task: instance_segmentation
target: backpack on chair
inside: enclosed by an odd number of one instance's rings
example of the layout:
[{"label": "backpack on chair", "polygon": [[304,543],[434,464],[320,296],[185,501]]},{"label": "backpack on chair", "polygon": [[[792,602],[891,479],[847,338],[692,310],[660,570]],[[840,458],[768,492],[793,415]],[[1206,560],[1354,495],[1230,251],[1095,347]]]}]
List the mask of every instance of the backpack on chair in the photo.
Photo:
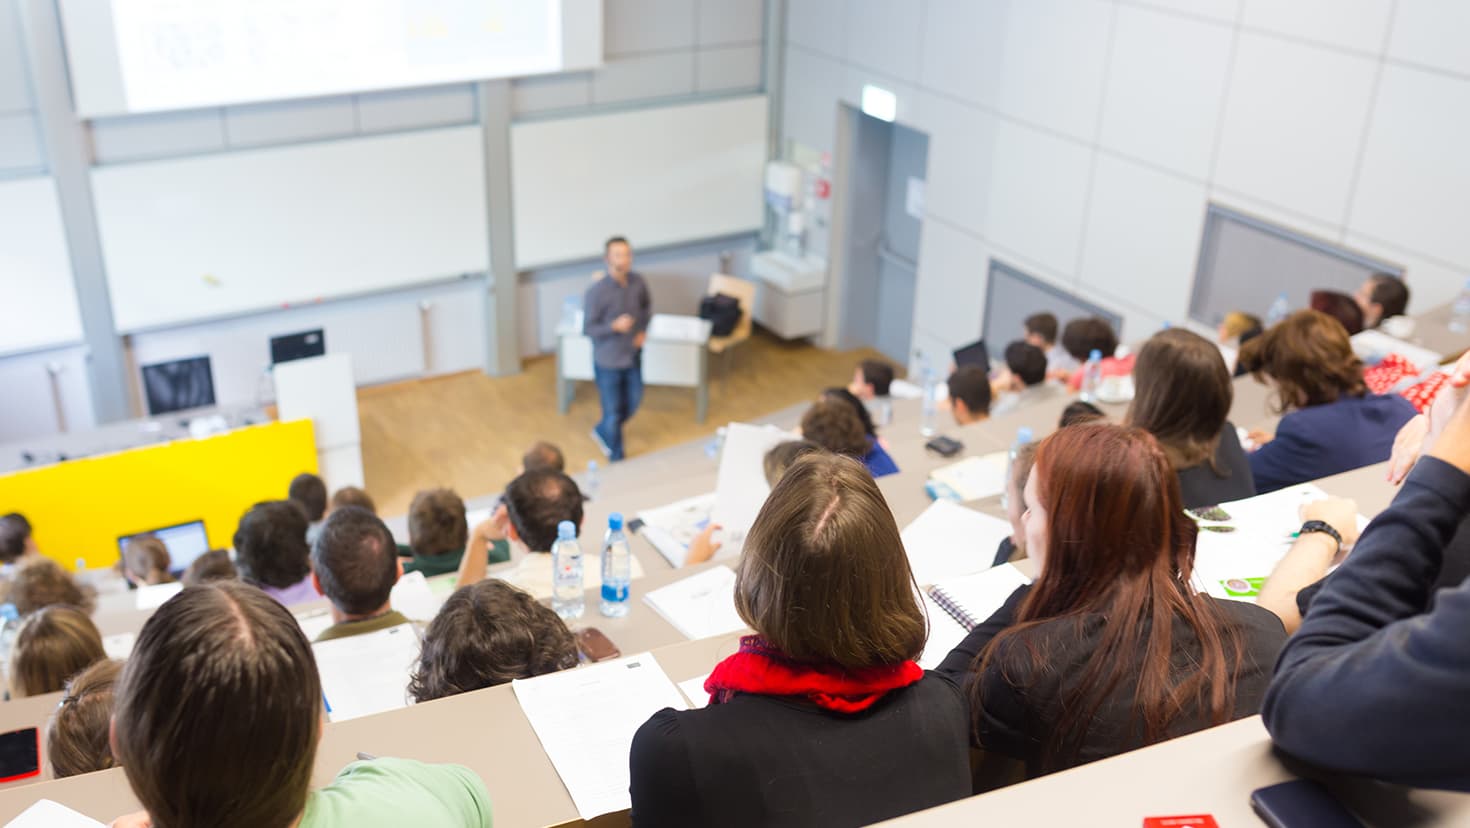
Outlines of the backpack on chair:
[{"label": "backpack on chair", "polygon": [[718,293],[701,298],[698,317],[712,322],[711,335],[719,337],[731,335],[741,318],[741,310],[738,298]]}]

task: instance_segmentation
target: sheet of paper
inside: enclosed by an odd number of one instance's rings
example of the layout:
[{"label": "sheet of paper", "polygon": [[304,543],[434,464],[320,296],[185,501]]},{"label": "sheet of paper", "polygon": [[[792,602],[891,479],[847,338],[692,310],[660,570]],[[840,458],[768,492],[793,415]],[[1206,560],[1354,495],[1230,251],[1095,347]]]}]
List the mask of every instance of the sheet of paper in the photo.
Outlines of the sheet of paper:
[{"label": "sheet of paper", "polygon": [[442,605],[443,599],[435,595],[422,572],[415,571],[404,575],[393,588],[390,595],[390,603],[393,609],[413,620],[427,622],[433,619]]},{"label": "sheet of paper", "polygon": [[890,385],[889,395],[895,399],[912,400],[922,399],[923,394],[923,389],[919,385],[904,379],[894,379]]},{"label": "sheet of paper", "polygon": [[710,698],[709,693],[703,688],[710,674],[704,674],[677,684],[680,690],[689,702],[692,709],[701,709],[708,706]]},{"label": "sheet of paper", "polygon": [[967,631],[942,608],[926,593],[920,592],[924,611],[928,618],[929,631],[926,645],[918,661],[919,665],[927,670],[936,669],[940,663],[967,636]]},{"label": "sheet of paper", "polygon": [[420,643],[412,624],[403,624],[389,629],[313,644],[330,720],[336,722],[408,706],[407,687],[410,673],[419,655]]},{"label": "sheet of paper", "polygon": [[296,620],[309,641],[314,641],[316,637],[333,625],[333,621],[328,610],[322,609],[313,612],[295,615]]},{"label": "sheet of paper", "polygon": [[156,609],[183,589],[182,583],[177,582],[145,586],[137,588],[135,597],[137,609],[143,610]]},{"label": "sheet of paper", "polygon": [[943,605],[947,600],[956,606],[976,624],[983,622],[992,616],[1019,587],[1031,583],[1031,578],[1012,564],[1004,564],[974,574],[947,580],[935,585],[930,591],[934,604]]},{"label": "sheet of paper", "polygon": [[916,583],[926,587],[942,580],[988,569],[993,562],[998,545],[1012,533],[1008,522],[976,511],[947,500],[940,499],[934,502],[902,531],[902,539]]},{"label": "sheet of paper", "polygon": [[40,799],[4,826],[4,828],[105,828],[104,824],[51,800]]},{"label": "sheet of paper", "polygon": [[687,558],[688,546],[695,536],[708,525],[715,500],[715,493],[710,493],[685,499],[660,507],[640,511],[636,516],[645,522],[640,534],[675,568],[681,567]]},{"label": "sheet of paper", "polygon": [[628,754],[634,734],[653,714],[666,707],[681,711],[688,708],[684,698],[651,654],[643,654],[514,682],[512,688],[543,748],[556,769],[583,819],[630,808]]},{"label": "sheet of paper", "polygon": [[1444,355],[1393,337],[1379,330],[1366,330],[1351,337],[1354,352],[1370,363],[1375,363],[1389,354],[1397,354],[1412,362],[1422,373],[1440,364],[1444,360]]},{"label": "sheet of paper", "polygon": [[706,342],[710,335],[711,323],[697,316],[662,314],[655,314],[650,320],[648,328],[648,337],[653,340],[695,342]]},{"label": "sheet of paper", "polygon": [[128,632],[104,636],[102,640],[104,651],[108,658],[124,660],[130,656],[137,639],[136,634]]},{"label": "sheet of paper", "polygon": [[997,452],[988,455],[968,457],[956,463],[936,469],[930,474],[931,478],[950,488],[964,501],[971,501],[1000,495],[1004,491],[1007,456],[1006,452]]},{"label": "sheet of paper", "polygon": [[644,600],[688,638],[692,640],[736,632],[745,629],[746,625],[736,612],[734,602],[735,572],[727,566],[716,566],[697,574],[644,594]]},{"label": "sheet of paper", "polygon": [[739,554],[748,531],[770,491],[764,475],[764,457],[767,451],[781,442],[800,439],[799,435],[770,426],[759,426],[732,422],[727,428],[717,476],[717,483],[711,520],[722,526],[725,533],[723,552],[732,556]]}]

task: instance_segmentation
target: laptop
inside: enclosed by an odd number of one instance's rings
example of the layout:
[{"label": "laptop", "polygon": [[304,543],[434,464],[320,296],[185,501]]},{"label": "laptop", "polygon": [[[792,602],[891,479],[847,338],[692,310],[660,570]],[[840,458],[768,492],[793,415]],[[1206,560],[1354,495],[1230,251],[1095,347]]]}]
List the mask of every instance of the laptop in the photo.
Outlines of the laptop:
[{"label": "laptop", "polygon": [[954,361],[957,367],[962,367],[968,365],[974,365],[980,367],[988,376],[991,370],[990,356],[984,338],[978,341],[955,350],[953,354]]},{"label": "laptop", "polygon": [[169,551],[170,559],[170,572],[176,577],[180,575],[199,557],[211,549],[204,523],[201,519],[118,537],[119,554],[125,549],[129,541],[135,538],[153,536],[162,541]]}]

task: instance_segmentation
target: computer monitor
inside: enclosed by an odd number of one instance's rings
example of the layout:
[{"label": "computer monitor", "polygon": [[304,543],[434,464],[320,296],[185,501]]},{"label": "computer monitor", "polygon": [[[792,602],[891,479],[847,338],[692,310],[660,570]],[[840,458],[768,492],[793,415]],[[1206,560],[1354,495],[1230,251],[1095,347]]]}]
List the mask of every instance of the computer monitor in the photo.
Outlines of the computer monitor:
[{"label": "computer monitor", "polygon": [[199,356],[168,362],[142,366],[143,384],[150,416],[212,406],[216,403],[210,356]]},{"label": "computer monitor", "polygon": [[152,536],[162,541],[169,551],[170,559],[170,572],[176,576],[181,574],[198,558],[211,549],[204,523],[201,519],[188,522],[118,537],[119,553],[121,554],[131,539]]},{"label": "computer monitor", "polygon": [[270,338],[271,361],[273,365],[295,360],[325,355],[325,340],[323,328],[278,336]]},{"label": "computer monitor", "polygon": [[954,361],[957,367],[963,367],[967,365],[975,365],[981,368],[987,375],[990,373],[991,365],[989,353],[987,349],[985,339],[975,342],[957,349],[953,353]]}]

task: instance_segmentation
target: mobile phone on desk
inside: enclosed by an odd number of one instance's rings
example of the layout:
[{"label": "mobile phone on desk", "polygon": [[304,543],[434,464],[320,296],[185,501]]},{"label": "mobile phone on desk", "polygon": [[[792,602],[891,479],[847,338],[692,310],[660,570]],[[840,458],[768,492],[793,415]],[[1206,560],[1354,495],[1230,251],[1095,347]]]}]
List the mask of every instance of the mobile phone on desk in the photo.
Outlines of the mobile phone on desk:
[{"label": "mobile phone on desk", "polygon": [[578,649],[586,660],[590,662],[599,662],[611,660],[621,656],[621,652],[613,642],[603,633],[599,629],[590,627],[579,630],[575,633],[575,638]]},{"label": "mobile phone on desk", "polygon": [[964,446],[961,442],[952,438],[944,436],[937,436],[926,442],[926,448],[944,457],[953,457],[962,451]]},{"label": "mobile phone on desk", "polygon": [[0,734],[0,784],[37,776],[40,772],[39,729],[32,727]]},{"label": "mobile phone on desk", "polygon": [[1365,828],[1362,822],[1321,785],[1311,780],[1296,780],[1258,789],[1251,794],[1252,809],[1271,828]]}]

